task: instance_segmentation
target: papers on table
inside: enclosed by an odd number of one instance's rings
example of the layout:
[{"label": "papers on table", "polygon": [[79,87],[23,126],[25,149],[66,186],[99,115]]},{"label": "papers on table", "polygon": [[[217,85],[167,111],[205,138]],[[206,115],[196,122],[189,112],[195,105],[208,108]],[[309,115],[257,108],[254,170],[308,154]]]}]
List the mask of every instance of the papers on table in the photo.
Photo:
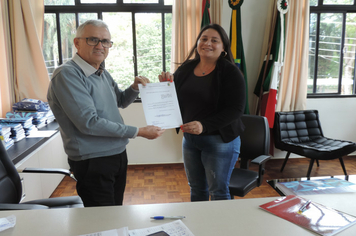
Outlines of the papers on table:
[{"label": "papers on table", "polygon": [[104,236],[146,236],[151,235],[162,236],[166,235],[173,236],[194,236],[193,234],[180,219],[172,222],[152,227],[133,230],[129,230],[127,229],[129,228],[125,227],[119,229],[107,230],[108,231],[97,232],[89,234],[81,235],[79,236],[99,236],[97,235]]},{"label": "papers on table", "polygon": [[152,125],[160,127],[164,129],[176,128],[183,124],[179,107],[175,86],[175,84],[170,82],[161,82],[159,83],[147,83],[145,87],[139,84],[139,88],[141,96],[142,103],[147,125]]},{"label": "papers on table", "polygon": [[[145,228],[141,229],[131,230],[129,232],[129,236],[140,236],[155,235],[155,232],[157,236],[161,235],[178,236],[194,236],[193,234],[181,220],[176,220],[176,221],[153,227]],[[158,233],[163,231],[165,233],[158,234]]]},{"label": "papers on table", "polygon": [[9,216],[5,218],[0,218],[0,232],[13,227],[16,225],[16,216],[12,215]]},{"label": "papers on table", "polygon": [[105,231],[92,233],[83,235],[79,235],[82,236],[129,236],[128,229],[128,227],[124,227],[119,229],[114,229]]}]

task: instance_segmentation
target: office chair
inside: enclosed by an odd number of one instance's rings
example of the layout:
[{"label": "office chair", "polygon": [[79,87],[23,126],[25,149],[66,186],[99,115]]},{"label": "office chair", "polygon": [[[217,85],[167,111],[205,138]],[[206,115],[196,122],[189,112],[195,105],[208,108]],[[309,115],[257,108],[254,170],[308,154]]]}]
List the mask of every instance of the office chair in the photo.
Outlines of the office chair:
[{"label": "office chair", "polygon": [[[22,186],[20,177],[13,163],[10,159],[4,146],[0,140],[0,210],[23,210],[38,209],[61,208],[76,208],[83,207],[83,204],[79,196],[63,197],[29,201],[28,202],[20,203],[22,196]],[[71,176],[70,171],[62,169],[48,169],[26,168],[21,172],[34,173],[58,173],[67,175]]]},{"label": "office chair", "polygon": [[[242,121],[245,126],[244,132],[240,135],[241,141],[240,156],[239,154],[240,162],[240,168],[234,168],[231,177],[229,187],[231,198],[232,200],[236,196],[244,197],[249,192],[256,187],[260,186],[262,182],[266,163],[270,158],[269,154],[270,142],[270,135],[268,122],[266,118],[262,116],[252,115],[242,115]],[[259,165],[259,171],[257,172],[248,169],[250,161],[251,159],[251,164],[255,164]]]},{"label": "office chair", "polygon": [[345,175],[347,175],[346,169],[342,157],[356,151],[356,144],[349,141],[338,140],[324,137],[319,118],[319,114],[317,110],[305,110],[304,111],[276,112],[275,114],[274,135],[275,147],[279,149],[287,152],[284,162],[281,168],[281,172],[282,172],[288,160],[291,153],[294,153],[311,159],[307,173],[307,177],[309,178],[315,160],[319,166],[318,160],[329,160],[338,158]]}]

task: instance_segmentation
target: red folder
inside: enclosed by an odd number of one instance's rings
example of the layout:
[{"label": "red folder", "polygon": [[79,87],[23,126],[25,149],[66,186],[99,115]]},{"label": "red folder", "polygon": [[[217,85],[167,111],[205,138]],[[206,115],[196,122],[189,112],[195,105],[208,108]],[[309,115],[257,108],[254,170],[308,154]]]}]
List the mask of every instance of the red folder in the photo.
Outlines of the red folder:
[{"label": "red folder", "polygon": [[311,201],[308,205],[308,200],[301,197],[293,195],[291,195],[269,202],[259,206],[263,209],[275,215],[291,222],[321,235],[325,235],[329,236],[334,235],[339,232],[351,226],[356,223],[356,217],[348,214],[325,206]]}]

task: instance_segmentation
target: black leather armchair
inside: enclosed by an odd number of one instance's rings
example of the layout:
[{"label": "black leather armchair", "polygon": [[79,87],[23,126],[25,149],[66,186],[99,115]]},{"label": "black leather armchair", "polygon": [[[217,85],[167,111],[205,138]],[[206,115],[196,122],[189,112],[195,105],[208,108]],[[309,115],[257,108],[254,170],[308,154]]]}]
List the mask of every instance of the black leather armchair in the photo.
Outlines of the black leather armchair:
[{"label": "black leather armchair", "polygon": [[[236,196],[244,197],[249,192],[256,187],[260,186],[262,182],[266,163],[270,158],[269,154],[270,142],[270,135],[268,122],[266,118],[262,116],[250,115],[243,115],[242,120],[245,126],[245,130],[241,135],[241,145],[239,159],[240,157],[240,168],[234,168],[230,181],[229,188],[232,200]],[[258,172],[256,172],[248,169],[249,167],[250,159],[252,164],[256,164],[260,167]]]},{"label": "black leather armchair", "polygon": [[279,112],[275,112],[274,137],[275,147],[287,152],[284,162],[281,168],[281,172],[282,172],[288,160],[291,153],[294,153],[305,157],[310,158],[310,162],[307,174],[308,179],[309,178],[315,160],[319,166],[318,160],[329,160],[338,158],[345,175],[347,175],[346,169],[342,157],[356,151],[356,144],[352,142],[324,137],[319,118],[319,114],[317,110],[305,110],[303,111]]},{"label": "black leather armchair", "polygon": [[[38,209],[61,208],[73,208],[84,207],[80,197],[76,196],[55,198],[44,199],[25,202],[20,204],[22,196],[22,189],[21,180],[19,175],[14,165],[10,159],[8,155],[6,150],[1,141],[0,142],[0,210],[23,210]],[[29,168],[24,170],[21,172],[36,173],[58,173],[67,175],[71,177],[71,173],[67,170],[61,169],[45,169]]]}]

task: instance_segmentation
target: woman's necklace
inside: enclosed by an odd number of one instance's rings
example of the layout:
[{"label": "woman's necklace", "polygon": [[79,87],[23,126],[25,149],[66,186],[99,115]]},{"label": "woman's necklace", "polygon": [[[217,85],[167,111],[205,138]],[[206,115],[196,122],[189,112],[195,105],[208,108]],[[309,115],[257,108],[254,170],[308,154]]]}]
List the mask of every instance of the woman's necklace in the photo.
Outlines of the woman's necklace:
[{"label": "woman's necklace", "polygon": [[215,65],[211,66],[213,67],[208,68],[205,70],[202,69],[202,66],[200,66],[199,70],[201,71],[202,75],[206,75],[204,74],[209,73],[215,68]]}]

